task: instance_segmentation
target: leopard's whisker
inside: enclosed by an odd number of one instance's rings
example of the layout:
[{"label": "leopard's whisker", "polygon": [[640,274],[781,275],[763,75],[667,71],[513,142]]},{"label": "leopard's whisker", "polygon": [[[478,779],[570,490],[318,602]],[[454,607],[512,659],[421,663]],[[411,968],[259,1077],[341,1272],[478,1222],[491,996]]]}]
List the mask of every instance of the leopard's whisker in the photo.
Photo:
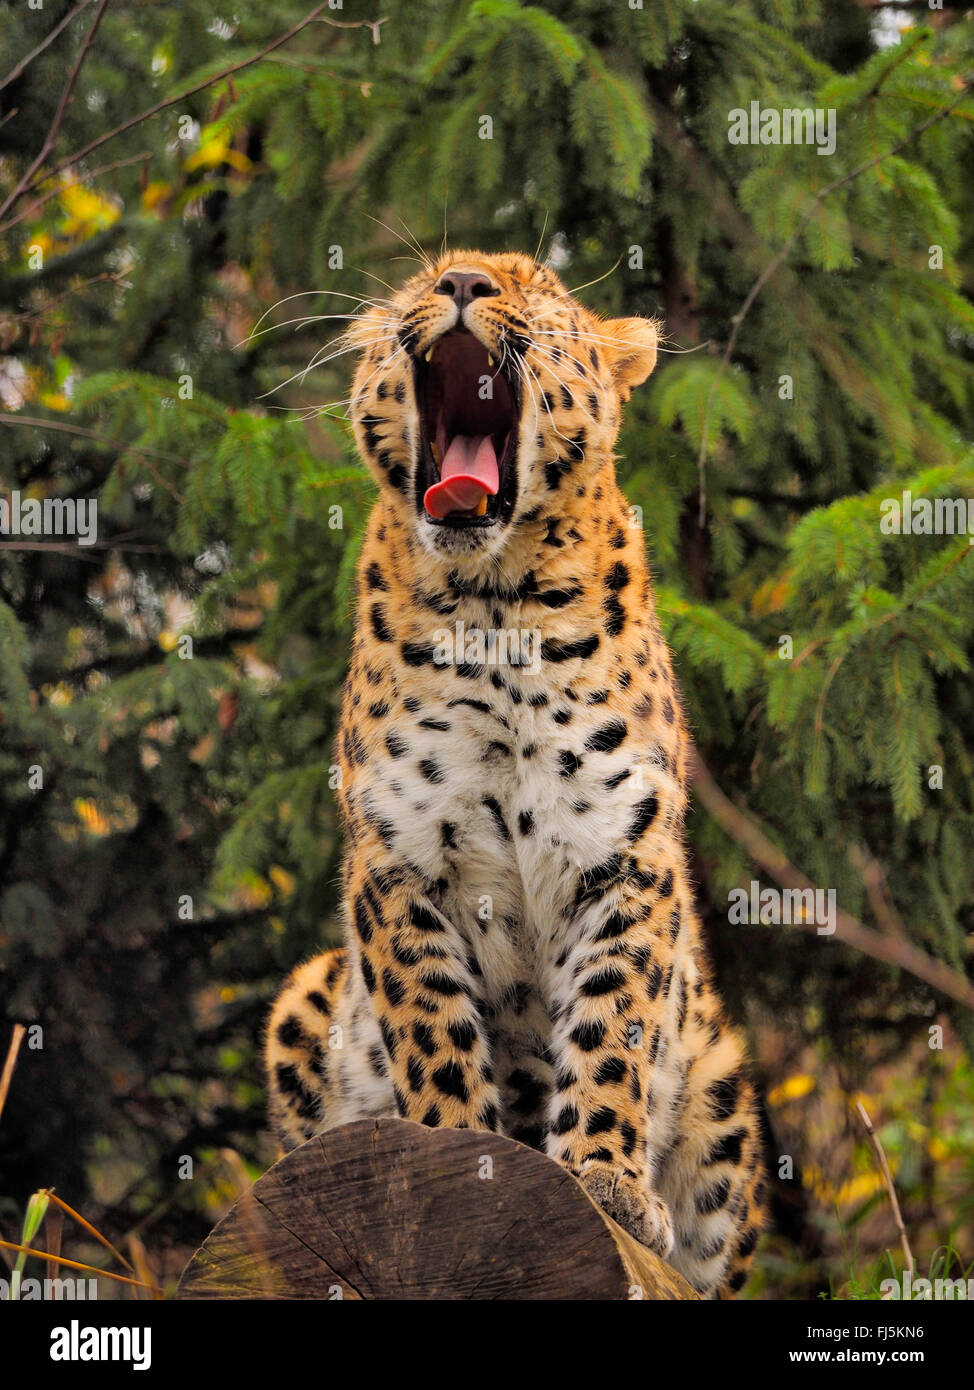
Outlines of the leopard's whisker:
[{"label": "leopard's whisker", "polygon": [[537,263],[540,252],[548,224],[549,211],[546,207],[542,230],[540,235],[533,260]]},{"label": "leopard's whisker", "polygon": [[373,307],[382,307],[391,309],[395,307],[393,301],[375,298],[329,289],[315,289],[299,292],[283,297],[266,309],[261,315],[254,326],[253,332],[257,331],[263,322],[276,308],[295,299],[320,294],[327,294],[352,300],[355,304],[366,303]]},{"label": "leopard's whisker", "polygon": [[[372,272],[360,267],[349,267],[349,268],[376,281],[378,283],[389,290],[394,295],[397,293],[396,288]],[[392,301],[381,300],[382,303],[391,305]]]},{"label": "leopard's whisker", "polygon": [[366,213],[367,217],[411,249],[417,252],[420,261],[428,270],[432,271],[433,265],[431,260],[401,217],[399,219],[407,234],[406,238],[397,230],[373,215]]},{"label": "leopard's whisker", "polygon": [[[326,364],[350,353],[363,351],[395,336],[391,332],[377,337],[363,344],[353,341],[321,357],[320,353],[326,349],[319,350],[305,367],[260,395],[255,399],[262,400],[287,386],[297,380],[304,380],[310,371]],[[328,344],[327,347],[334,347],[334,344]]]},{"label": "leopard's whisker", "polygon": [[343,314],[317,315],[292,318],[270,326],[259,331],[255,331],[233,346],[235,350],[267,334],[291,325],[305,326],[313,323],[331,320],[359,321],[361,317],[358,313]]}]

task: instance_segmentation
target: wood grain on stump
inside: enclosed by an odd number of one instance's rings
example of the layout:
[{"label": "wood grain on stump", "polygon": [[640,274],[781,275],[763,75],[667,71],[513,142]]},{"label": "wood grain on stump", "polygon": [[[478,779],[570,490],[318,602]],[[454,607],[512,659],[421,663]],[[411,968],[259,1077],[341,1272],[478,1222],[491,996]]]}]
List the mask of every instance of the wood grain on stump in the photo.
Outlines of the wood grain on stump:
[{"label": "wood grain on stump", "polygon": [[502,1136],[480,1131],[427,1128],[407,1121],[387,1120],[353,1122],[310,1140],[275,1164],[218,1224],[185,1269],[177,1292],[180,1299],[330,1299],[377,1300],[552,1299],[693,1299],[697,1296],[684,1279],[605,1216],[566,1170],[540,1153]]}]

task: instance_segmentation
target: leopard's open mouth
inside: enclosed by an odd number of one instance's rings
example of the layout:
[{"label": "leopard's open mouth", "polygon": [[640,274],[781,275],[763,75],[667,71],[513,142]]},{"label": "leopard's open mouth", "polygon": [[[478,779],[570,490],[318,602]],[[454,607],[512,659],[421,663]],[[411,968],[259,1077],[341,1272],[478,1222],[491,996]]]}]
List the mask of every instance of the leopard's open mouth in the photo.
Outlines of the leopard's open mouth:
[{"label": "leopard's open mouth", "polygon": [[505,371],[476,336],[466,330],[453,330],[437,340],[423,358],[415,358],[414,383],[420,422],[419,460],[416,479],[417,508],[430,524],[454,528],[487,527],[510,520],[516,498],[517,435],[520,410],[520,384],[516,374]]}]

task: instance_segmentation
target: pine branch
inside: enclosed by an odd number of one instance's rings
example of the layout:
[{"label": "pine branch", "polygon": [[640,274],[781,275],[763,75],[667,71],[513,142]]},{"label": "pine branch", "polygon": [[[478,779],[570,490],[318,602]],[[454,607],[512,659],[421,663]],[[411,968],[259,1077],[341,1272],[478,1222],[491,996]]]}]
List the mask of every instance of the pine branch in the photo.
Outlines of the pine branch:
[{"label": "pine branch", "polygon": [[[153,105],[91,141],[81,149],[61,160],[45,174],[34,177],[51,147],[50,135],[41,152],[9,198],[0,207],[0,218],[26,193],[34,187],[77,163],[111,140],[167,109],[253,65],[288,42],[316,19],[340,27],[367,27],[373,32],[373,42],[384,19],[346,24],[321,17],[323,11],[329,8],[329,0],[323,0],[320,4],[289,30],[276,38],[255,55],[231,65],[215,75]],[[29,215],[29,209],[5,222],[0,222],[0,232],[6,231]],[[109,0],[101,0],[103,9]]]},{"label": "pine branch", "polygon": [[100,0],[96,14],[76,60],[70,72],[55,113],[41,149],[9,196],[0,206],[0,219],[15,204],[25,191],[53,148],[80,73],[101,23],[110,0]]},{"label": "pine branch", "polygon": [[[124,281],[125,272],[106,270],[70,287],[49,299],[41,306],[35,309],[27,309],[19,313],[11,315],[9,321],[13,323],[31,324],[39,326],[50,311],[62,303],[98,283],[111,282],[117,286]],[[5,418],[0,413],[0,419]]]},{"label": "pine branch", "polygon": [[90,4],[92,0],[81,0],[78,4],[63,17],[49,34],[32,50],[19,61],[6,77],[0,80],[0,91],[19,77],[31,62],[41,54],[57,37],[68,24],[84,9]]},{"label": "pine branch", "polygon": [[[41,268],[0,281],[0,302],[12,303],[19,302],[23,291],[35,288],[43,282],[73,273],[87,262],[93,259],[101,261],[121,235],[131,229],[125,218],[121,218],[110,226],[75,246],[69,251],[46,262]],[[23,215],[30,216],[30,208]]]},{"label": "pine branch", "polygon": [[733,327],[708,395],[697,462],[699,481],[699,527],[704,528],[706,519],[706,458],[712,409],[717,387],[730,361],[743,322],[764,287],[788,257],[804,228],[827,197],[903,149],[924,132],[948,116],[970,94],[974,81],[968,78],[956,98],[933,114],[886,151],[870,158],[838,178],[817,193],[799,219],[792,234],[754,281],[740,308],[731,320]]},{"label": "pine branch", "polygon": [[847,849],[847,856],[864,885],[875,917],[881,929],[885,934],[902,940],[906,938],[906,932],[898,912],[889,894],[885,875],[881,865],[869,852],[859,845],[850,843]]},{"label": "pine branch", "polygon": [[[974,1010],[974,987],[965,977],[901,938],[884,935],[867,927],[842,909],[836,908],[834,938],[876,960],[907,972],[939,992]],[[694,760],[693,783],[699,800],[713,818],[746,851],[753,862],[784,888],[814,891],[814,886],[773,843],[749,809],[739,810],[719,787],[697,753]],[[794,924],[815,932],[816,924],[812,921]]]},{"label": "pine branch", "polygon": [[[182,457],[148,447],[131,444],[102,435],[85,427],[73,425],[63,422],[0,412],[0,424],[11,426],[19,425],[68,433],[91,441],[104,448],[136,454],[144,458],[155,481],[168,492],[179,505],[185,501],[181,493],[151,465],[151,460],[157,458],[164,461],[177,463],[188,469],[192,467],[190,461]],[[45,549],[50,547],[42,543],[37,545],[17,544],[6,547],[21,549]]]},{"label": "pine branch", "polygon": [[[116,160],[92,170],[86,176],[90,182],[105,173],[129,166],[133,164],[147,161],[152,158],[152,151],[146,150],[132,156]],[[36,199],[32,200],[29,206],[24,212],[23,217],[32,217],[50,200],[60,195],[62,191],[61,185],[55,187]]]}]

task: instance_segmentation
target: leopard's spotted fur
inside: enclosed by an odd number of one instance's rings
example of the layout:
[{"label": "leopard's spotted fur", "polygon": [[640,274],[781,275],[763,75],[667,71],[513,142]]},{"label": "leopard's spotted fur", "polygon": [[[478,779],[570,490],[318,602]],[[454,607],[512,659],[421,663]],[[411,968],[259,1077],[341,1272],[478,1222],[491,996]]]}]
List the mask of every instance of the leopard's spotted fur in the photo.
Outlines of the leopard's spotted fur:
[{"label": "leopard's spotted fur", "polygon": [[[613,454],[622,403],[655,365],[656,332],[646,319],[603,321],[576,303],[552,271],[524,256],[456,252],[410,281],[390,304],[371,309],[353,329],[363,349],[353,389],[352,418],[361,455],[381,484],[360,561],[357,621],[338,742],[347,851],[345,866],[346,943],[295,970],[274,1006],[265,1047],[273,1114],[287,1145],[356,1118],[399,1114],[429,1125],[495,1128],[545,1151],[568,1167],[623,1226],[670,1261],[706,1296],[739,1290],[758,1238],[764,1189],[754,1102],[737,1037],[726,1023],[705,959],[683,843],[688,738],[669,654],[656,617],[642,539],[614,477]],[[459,318],[521,386],[518,449],[505,512],[480,529],[434,526],[423,512],[415,368]],[[441,665],[437,631],[460,621],[469,632],[513,629],[539,633],[537,670],[474,659]],[[445,271],[484,274],[495,290],[462,306],[435,288]]]}]

